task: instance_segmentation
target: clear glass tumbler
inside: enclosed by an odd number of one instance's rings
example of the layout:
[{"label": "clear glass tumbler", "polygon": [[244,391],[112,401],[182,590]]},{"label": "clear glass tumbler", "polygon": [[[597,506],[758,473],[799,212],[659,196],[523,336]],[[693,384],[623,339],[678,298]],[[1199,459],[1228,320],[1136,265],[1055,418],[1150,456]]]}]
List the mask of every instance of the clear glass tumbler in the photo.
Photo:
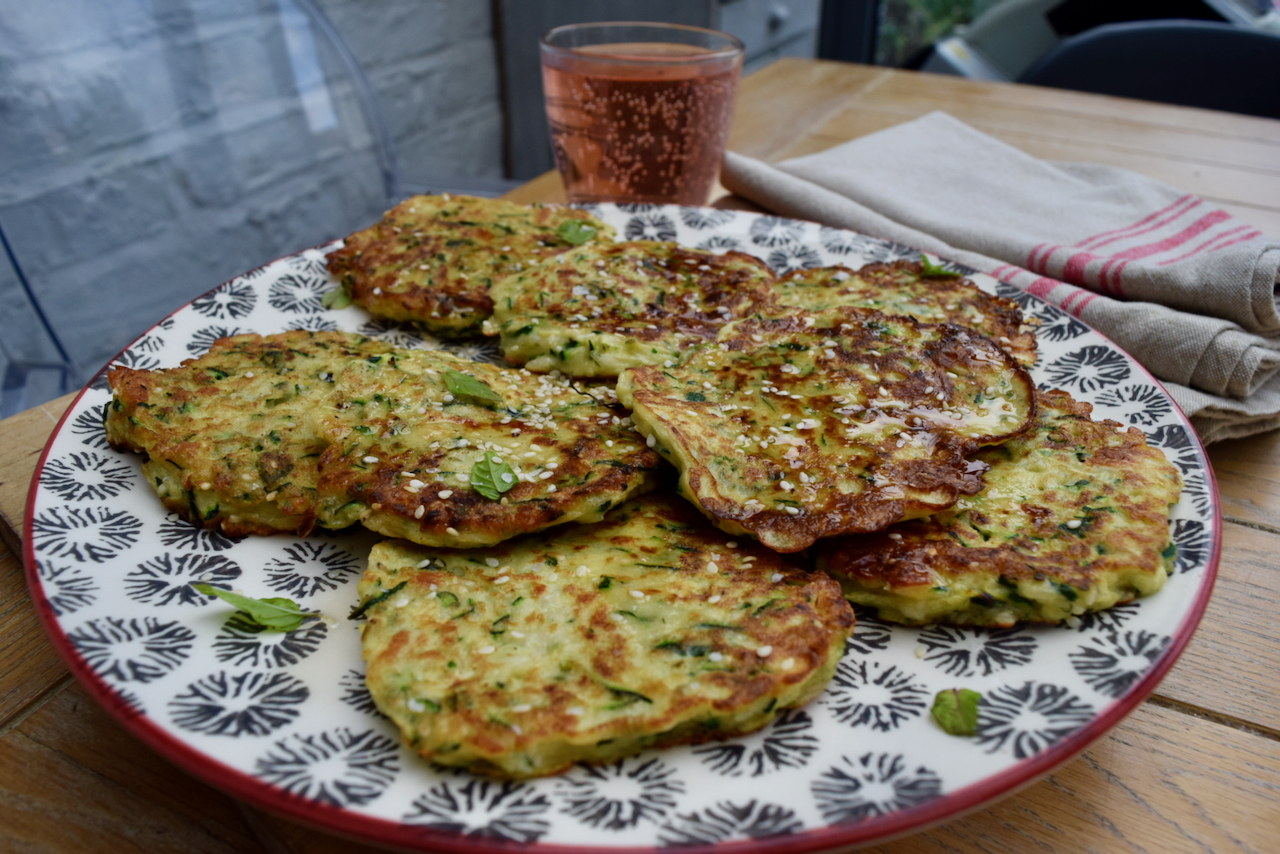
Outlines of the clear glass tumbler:
[{"label": "clear glass tumbler", "polygon": [[541,40],[542,73],[553,151],[570,201],[705,204],[718,175],[730,125],[743,57],[743,45],[735,37],[712,30],[670,24],[618,22],[569,25],[550,30]]}]

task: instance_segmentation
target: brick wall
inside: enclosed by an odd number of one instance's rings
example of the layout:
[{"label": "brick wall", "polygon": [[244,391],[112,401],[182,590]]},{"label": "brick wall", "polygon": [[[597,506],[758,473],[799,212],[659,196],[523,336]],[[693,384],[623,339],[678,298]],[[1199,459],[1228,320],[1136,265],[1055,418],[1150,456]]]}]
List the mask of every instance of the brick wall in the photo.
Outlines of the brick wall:
[{"label": "brick wall", "polygon": [[[291,0],[43,0],[0,10],[0,225],[86,378],[144,329],[197,294],[265,261],[350,232],[374,220],[385,204],[358,105],[340,79],[318,88],[310,85],[318,66],[339,69]],[[500,179],[502,123],[489,3],[472,0],[318,0],[346,38],[379,95],[400,153],[404,175],[414,184],[430,186],[450,179]],[[9,349],[27,348],[35,326],[7,267],[0,276],[0,335]]]}]

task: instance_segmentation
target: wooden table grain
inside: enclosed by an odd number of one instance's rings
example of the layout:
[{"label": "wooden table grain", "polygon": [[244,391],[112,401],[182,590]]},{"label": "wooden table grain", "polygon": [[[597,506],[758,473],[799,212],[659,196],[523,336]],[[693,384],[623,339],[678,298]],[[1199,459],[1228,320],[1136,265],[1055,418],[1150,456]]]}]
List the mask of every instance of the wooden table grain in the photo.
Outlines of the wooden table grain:
[{"label": "wooden table grain", "polygon": [[[1201,626],[1183,656],[1149,700],[1072,762],[1007,799],[946,823],[866,850],[904,854],[1003,852],[1162,852],[1269,852],[1280,848],[1280,456],[1280,432],[1211,447],[1225,523],[1219,579]],[[280,819],[216,791],[157,756],[104,712],[74,680],[47,641],[28,598],[20,560],[23,512],[29,481],[44,443],[72,398],[66,397],[0,422],[0,716],[0,850],[28,852],[262,852],[266,854],[361,854],[377,850]],[[1199,194],[1269,234],[1280,235],[1280,121],[1008,84],[987,83],[865,66],[785,59],[744,80],[729,147],[768,161],[809,153],[940,109],[1039,158],[1101,162],[1123,166]],[[548,173],[507,195],[520,202],[563,200],[559,178]],[[717,205],[747,206],[718,190]]]}]

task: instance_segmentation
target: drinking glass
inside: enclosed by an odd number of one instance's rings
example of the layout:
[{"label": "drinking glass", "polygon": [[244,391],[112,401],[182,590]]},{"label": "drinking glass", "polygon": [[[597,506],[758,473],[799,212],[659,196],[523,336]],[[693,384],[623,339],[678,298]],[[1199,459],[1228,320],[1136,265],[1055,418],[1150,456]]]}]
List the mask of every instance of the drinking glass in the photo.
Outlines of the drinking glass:
[{"label": "drinking glass", "polygon": [[743,45],[737,38],[712,30],[671,24],[620,22],[567,25],[549,31],[541,40],[542,74],[553,150],[569,201],[705,204],[719,173],[743,61]]}]

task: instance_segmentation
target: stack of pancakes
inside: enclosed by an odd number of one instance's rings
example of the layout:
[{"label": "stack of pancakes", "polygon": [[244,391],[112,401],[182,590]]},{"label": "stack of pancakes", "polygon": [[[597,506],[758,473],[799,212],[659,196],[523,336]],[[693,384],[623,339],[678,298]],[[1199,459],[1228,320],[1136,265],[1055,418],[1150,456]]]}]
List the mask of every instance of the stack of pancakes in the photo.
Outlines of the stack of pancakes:
[{"label": "stack of pancakes", "polygon": [[1036,359],[1034,330],[1014,303],[988,295],[961,277],[915,263],[809,270],[780,277],[751,255],[699,251],[657,241],[614,242],[611,229],[582,211],[444,196],[411,198],[329,257],[349,297],[372,313],[441,334],[497,334],[510,369],[471,362],[437,351],[399,349],[352,334],[299,332],[223,339],[206,355],[168,371],[113,370],[106,428],[112,444],[147,455],[144,469],[166,506],[193,522],[237,535],[362,525],[393,538],[375,547],[360,588],[368,685],[377,703],[421,754],[434,761],[517,778],[559,772],[575,761],[608,761],[650,746],[697,741],[753,730],[820,693],[834,671],[853,625],[852,601],[899,622],[1007,626],[1023,620],[1057,622],[1159,590],[1173,559],[1167,514],[1182,488],[1177,470],[1137,432],[1090,419],[1091,407],[1059,391],[1038,391],[1026,370]]}]

